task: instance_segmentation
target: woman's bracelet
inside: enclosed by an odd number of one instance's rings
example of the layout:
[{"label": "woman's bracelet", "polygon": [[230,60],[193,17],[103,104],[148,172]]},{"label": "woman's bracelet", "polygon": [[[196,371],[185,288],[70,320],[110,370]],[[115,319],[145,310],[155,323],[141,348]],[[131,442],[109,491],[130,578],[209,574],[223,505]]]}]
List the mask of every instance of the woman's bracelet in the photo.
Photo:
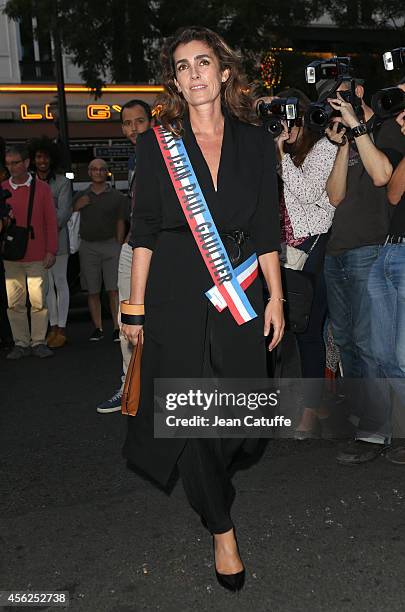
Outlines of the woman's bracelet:
[{"label": "woman's bracelet", "polygon": [[144,304],[129,304],[129,300],[122,300],[120,306],[121,318],[121,322],[128,325],[144,325],[145,317],[145,313]]},{"label": "woman's bracelet", "polygon": [[267,301],[276,300],[282,302],[286,302],[286,299],[282,297],[274,297],[270,296],[267,300]]}]

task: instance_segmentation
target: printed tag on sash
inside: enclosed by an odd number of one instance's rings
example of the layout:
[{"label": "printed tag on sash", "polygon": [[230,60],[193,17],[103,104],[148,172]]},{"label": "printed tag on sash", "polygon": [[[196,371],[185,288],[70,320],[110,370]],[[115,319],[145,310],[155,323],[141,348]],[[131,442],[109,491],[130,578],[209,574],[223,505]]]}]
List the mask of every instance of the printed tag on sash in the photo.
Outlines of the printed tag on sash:
[{"label": "printed tag on sash", "polygon": [[161,126],[153,128],[170,177],[186,219],[204,262],[215,284],[215,295],[221,295],[221,305],[225,304],[229,309],[236,322],[240,325],[249,321],[257,316],[238,280],[236,270],[233,269],[227,253],[213,219],[193,169],[182,139],[178,138]]}]

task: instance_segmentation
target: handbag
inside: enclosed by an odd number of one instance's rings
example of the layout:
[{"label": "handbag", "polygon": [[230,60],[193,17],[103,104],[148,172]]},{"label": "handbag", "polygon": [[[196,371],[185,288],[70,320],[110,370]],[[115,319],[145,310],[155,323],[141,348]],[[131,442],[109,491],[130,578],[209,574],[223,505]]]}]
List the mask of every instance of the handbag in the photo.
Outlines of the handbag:
[{"label": "handbag", "polygon": [[314,242],[308,252],[306,252],[298,248],[293,247],[283,242],[281,246],[280,261],[280,265],[286,268],[290,268],[294,270],[302,271],[308,258],[312,251],[315,247],[320,237],[320,233]]},{"label": "handbag", "polygon": [[301,333],[305,332],[308,326],[312,305],[314,291],[312,279],[311,275],[303,271],[304,266],[309,256],[315,247],[321,237],[320,233],[307,252],[283,243],[280,258],[281,274],[284,293],[286,297],[285,311],[286,327],[295,333]]},{"label": "handbag", "polygon": [[299,270],[288,268],[281,266],[281,272],[282,282],[285,298],[286,296],[285,311],[286,327],[295,333],[301,333],[305,332],[308,326],[312,305],[314,290],[311,275]]},{"label": "handbag", "polygon": [[133,349],[131,358],[126,375],[122,397],[121,408],[122,414],[130,416],[136,416],[139,407],[140,391],[140,381],[141,361],[143,346],[142,330],[138,337],[138,341],[136,345]]},{"label": "handbag", "polygon": [[13,261],[17,261],[23,259],[26,253],[29,238],[33,239],[35,238],[33,228],[31,224],[33,205],[35,193],[36,180],[33,176],[30,188],[29,201],[27,215],[27,222],[26,226],[18,226],[14,220],[8,227],[2,242],[2,246],[1,251],[3,259]]}]

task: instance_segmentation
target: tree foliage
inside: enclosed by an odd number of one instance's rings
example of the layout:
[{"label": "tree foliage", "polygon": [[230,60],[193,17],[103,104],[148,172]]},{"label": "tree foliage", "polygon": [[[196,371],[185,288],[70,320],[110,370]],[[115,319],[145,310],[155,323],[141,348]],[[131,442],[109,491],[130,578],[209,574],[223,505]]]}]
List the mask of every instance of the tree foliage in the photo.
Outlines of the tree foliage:
[{"label": "tree foliage", "polygon": [[150,72],[144,50],[157,36],[153,25],[155,20],[154,14],[147,0],[107,0],[101,5],[99,0],[33,0],[9,0],[5,7],[5,12],[10,19],[18,20],[28,13],[36,17],[41,32],[47,30],[51,33],[57,28],[65,51],[70,54],[73,60],[80,68],[82,78],[91,87],[98,89],[110,73],[114,81],[146,82]]},{"label": "tree foliage", "polygon": [[363,26],[374,27],[391,26],[389,27],[399,28],[403,21],[405,15],[403,2],[400,0],[324,0],[322,3],[325,10],[329,12],[334,22],[338,25],[348,27],[361,27]]},{"label": "tree foliage", "polygon": [[287,40],[290,26],[304,25],[314,21],[327,11],[337,25],[348,27],[377,27],[386,25],[395,26],[396,20],[403,18],[403,3],[396,0],[208,0],[204,3],[193,1],[184,4],[176,0],[104,0],[103,4],[96,0],[7,0],[5,11],[10,18],[17,20],[30,13],[37,17],[38,29],[52,32],[57,27],[64,48],[80,68],[82,78],[91,87],[99,89],[103,82],[111,76],[114,81],[135,83],[146,82],[152,78],[159,80],[157,59],[163,38],[173,34],[177,27],[196,24],[210,27],[224,36],[230,45],[240,50],[247,61],[248,72],[253,74],[261,53],[275,46],[283,46]]}]

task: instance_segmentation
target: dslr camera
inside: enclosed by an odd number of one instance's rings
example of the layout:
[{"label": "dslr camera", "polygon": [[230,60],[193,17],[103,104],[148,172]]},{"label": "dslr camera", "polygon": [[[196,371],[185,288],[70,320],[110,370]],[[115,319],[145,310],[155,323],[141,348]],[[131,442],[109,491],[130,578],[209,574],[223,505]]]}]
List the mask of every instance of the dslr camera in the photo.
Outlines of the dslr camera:
[{"label": "dslr camera", "polygon": [[318,60],[313,62],[306,67],[305,72],[307,83],[315,84],[322,80],[334,80],[335,84],[332,89],[321,96],[317,102],[311,103],[305,114],[305,125],[311,130],[322,132],[328,127],[333,118],[341,116],[340,111],[333,109],[331,105],[327,102],[327,98],[336,96],[336,92],[340,85],[344,82],[350,83],[350,89],[339,92],[339,93],[345,101],[351,104],[359,120],[363,119],[363,113],[361,104],[361,100],[355,93],[356,84],[352,76],[351,62],[349,57],[335,57],[326,61]]},{"label": "dslr camera", "polygon": [[289,98],[275,98],[269,103],[267,103],[262,100],[258,102],[256,109],[259,116],[261,118],[266,129],[272,134],[274,138],[278,137],[283,131],[283,122],[285,122],[289,131],[294,125],[299,125],[301,121],[299,117],[299,100],[295,97],[291,97]]},{"label": "dslr camera", "polygon": [[[374,112],[379,118],[384,119],[394,117],[405,109],[405,93],[400,87],[390,87],[377,91],[373,96],[371,102],[371,106]],[[405,66],[405,46],[383,53],[383,59],[385,70],[391,71]]]}]

